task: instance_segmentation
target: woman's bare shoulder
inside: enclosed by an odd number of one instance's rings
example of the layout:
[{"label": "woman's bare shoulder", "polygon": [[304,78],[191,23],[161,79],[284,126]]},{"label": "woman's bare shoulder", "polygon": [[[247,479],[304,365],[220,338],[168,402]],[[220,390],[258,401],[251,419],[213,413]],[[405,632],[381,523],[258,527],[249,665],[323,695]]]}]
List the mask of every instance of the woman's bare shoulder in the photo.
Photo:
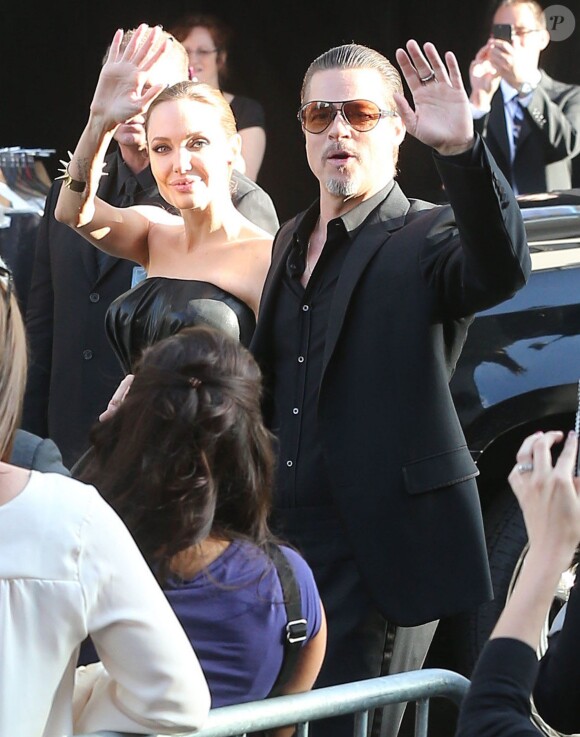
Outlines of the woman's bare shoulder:
[{"label": "woman's bare shoulder", "polygon": [[157,224],[178,225],[183,226],[183,219],[180,215],[176,215],[160,206],[154,205],[137,205],[132,208],[133,209],[149,219],[153,223]]}]

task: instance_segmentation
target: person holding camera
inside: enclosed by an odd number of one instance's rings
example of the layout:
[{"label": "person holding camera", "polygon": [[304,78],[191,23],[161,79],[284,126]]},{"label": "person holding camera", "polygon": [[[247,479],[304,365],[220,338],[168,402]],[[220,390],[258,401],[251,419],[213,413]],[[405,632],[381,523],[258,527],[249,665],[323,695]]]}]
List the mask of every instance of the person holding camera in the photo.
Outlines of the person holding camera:
[{"label": "person holding camera", "polygon": [[580,86],[555,81],[539,68],[540,53],[549,45],[550,38],[542,8],[536,0],[503,0],[495,11],[491,33],[487,42],[477,53],[469,68],[471,90],[470,99],[475,129],[481,133],[501,169],[512,185],[516,194],[526,194],[572,188],[572,160],[580,151]]},{"label": "person holding camera", "polygon": [[[534,433],[523,440],[508,480],[521,508],[529,540],[525,559],[510,597],[478,659],[468,692],[461,705],[455,737],[538,737],[553,733],[539,728],[532,720],[532,692],[538,712],[551,728],[568,734],[577,733],[580,726],[578,702],[577,588],[573,588],[559,638],[560,648],[550,644],[546,653],[539,662],[537,654],[543,629],[562,574],[569,569],[575,558],[580,539],[580,479],[574,474],[579,440],[574,432],[547,431]],[[560,445],[561,450],[555,464],[552,459],[552,450]]]}]

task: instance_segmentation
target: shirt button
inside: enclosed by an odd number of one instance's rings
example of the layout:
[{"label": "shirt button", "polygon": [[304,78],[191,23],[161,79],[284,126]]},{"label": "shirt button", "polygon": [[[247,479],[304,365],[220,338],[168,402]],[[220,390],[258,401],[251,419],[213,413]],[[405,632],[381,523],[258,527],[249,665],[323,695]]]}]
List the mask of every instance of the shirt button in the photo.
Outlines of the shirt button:
[{"label": "shirt button", "polygon": [[82,354],[84,359],[87,360],[91,360],[93,357],[93,351],[89,349],[85,349]]},{"label": "shirt button", "polygon": [[287,460],[286,463],[287,467],[289,467],[289,468],[293,466],[293,461],[291,460]]},{"label": "shirt button", "polygon": [[305,359],[304,356],[300,356],[299,355],[298,360],[299,363],[303,363]]},{"label": "shirt button", "polygon": [[95,303],[99,302],[100,298],[100,294],[94,292],[89,295],[90,302]]},{"label": "shirt button", "polygon": [[303,311],[307,312],[309,310],[309,306],[307,305],[303,305],[302,308]]},{"label": "shirt button", "polygon": [[299,414],[299,409],[297,408],[293,408],[292,412],[293,412],[294,416],[295,415]]}]

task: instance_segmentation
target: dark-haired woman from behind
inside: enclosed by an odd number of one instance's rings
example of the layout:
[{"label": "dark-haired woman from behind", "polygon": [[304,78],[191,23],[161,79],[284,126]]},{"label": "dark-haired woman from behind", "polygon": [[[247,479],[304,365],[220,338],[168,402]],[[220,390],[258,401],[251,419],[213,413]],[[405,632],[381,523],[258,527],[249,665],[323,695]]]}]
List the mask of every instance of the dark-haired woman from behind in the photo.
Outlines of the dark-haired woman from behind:
[{"label": "dark-haired woman from behind", "polygon": [[[146,349],[137,366],[131,387],[116,412],[93,428],[93,450],[77,476],[97,487],[127,525],[155,573],[197,653],[210,687],[213,707],[261,699],[271,694],[285,661],[284,632],[288,621],[279,573],[271,558],[272,546],[278,544],[268,528],[274,465],[273,442],[261,419],[261,374],[251,354],[237,341],[221,331],[207,327],[186,328]],[[283,545],[279,548],[292,570],[300,592],[302,618],[306,620],[306,638],[291,676],[278,692],[289,693],[311,689],[320,668],[326,645],[326,628],[323,610],[310,568],[297,552]]]}]

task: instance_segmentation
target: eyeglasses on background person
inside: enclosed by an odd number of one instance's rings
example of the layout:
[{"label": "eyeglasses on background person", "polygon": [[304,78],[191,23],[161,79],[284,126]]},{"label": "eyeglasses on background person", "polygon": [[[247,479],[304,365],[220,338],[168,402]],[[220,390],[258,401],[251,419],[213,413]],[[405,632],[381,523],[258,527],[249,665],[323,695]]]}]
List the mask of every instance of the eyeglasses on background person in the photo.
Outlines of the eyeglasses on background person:
[{"label": "eyeglasses on background person", "polygon": [[220,49],[216,47],[211,49],[206,48],[188,49],[187,52],[190,57],[198,57],[205,58],[214,53],[219,53]]},{"label": "eyeglasses on background person", "polygon": [[346,123],[359,132],[367,132],[375,128],[381,118],[398,116],[397,111],[382,109],[375,103],[371,101],[358,99],[345,101],[321,101],[317,100],[308,102],[302,105],[298,112],[297,117],[304,129],[309,133],[316,134],[324,132],[331,124],[339,112]]}]

